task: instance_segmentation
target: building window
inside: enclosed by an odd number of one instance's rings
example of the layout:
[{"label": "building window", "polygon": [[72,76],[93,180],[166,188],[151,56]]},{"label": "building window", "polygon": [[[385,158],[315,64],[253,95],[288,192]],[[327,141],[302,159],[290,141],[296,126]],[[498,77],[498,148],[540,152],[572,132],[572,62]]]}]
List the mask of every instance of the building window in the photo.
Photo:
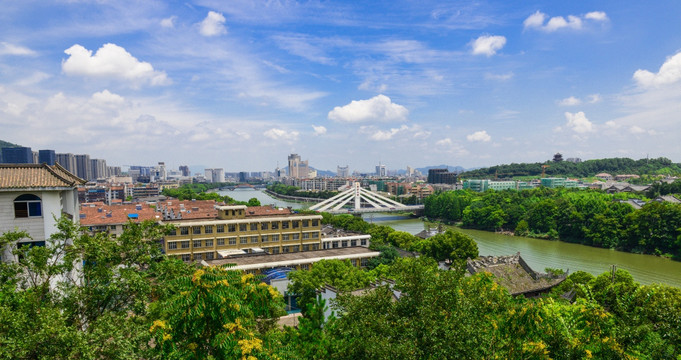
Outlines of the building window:
[{"label": "building window", "polygon": [[310,234],[308,233],[303,233],[302,239],[303,237],[304,241],[305,239],[309,239],[310,238]]},{"label": "building window", "polygon": [[199,254],[194,254],[194,260],[202,260],[203,256],[203,254],[201,253],[197,253]]},{"label": "building window", "polygon": [[37,217],[42,216],[42,211],[41,200],[38,196],[31,194],[23,194],[14,199],[14,210],[16,218]]},{"label": "building window", "polygon": [[357,246],[357,241],[355,240],[351,240],[351,245],[352,247]]},{"label": "building window", "polygon": [[300,248],[297,244],[296,246],[292,246],[292,252],[299,252],[299,248]]},{"label": "building window", "polygon": [[276,230],[279,229],[279,222],[272,222],[272,230]]},{"label": "building window", "polygon": [[177,242],[169,242],[168,245],[168,249],[171,250],[177,249]]},{"label": "building window", "polygon": [[318,232],[314,232],[313,234],[312,232],[312,238],[316,239],[317,238],[319,237],[319,233]]},{"label": "building window", "polygon": [[289,222],[287,221],[283,221],[282,224],[282,229],[288,229],[289,227]]},{"label": "building window", "polygon": [[347,240],[343,240],[341,244],[341,247],[346,247],[348,246],[348,242]]},{"label": "building window", "polygon": [[274,242],[278,242],[279,240],[279,236],[278,234],[274,234],[273,236],[272,234],[272,241]]},{"label": "building window", "polygon": [[110,230],[114,230],[115,231],[117,226],[115,225],[111,225],[110,228]]},{"label": "building window", "polygon": [[251,243],[258,243],[258,241],[259,237],[257,236],[251,236]]},{"label": "building window", "polygon": [[351,259],[351,262],[352,266],[356,267],[357,265],[357,260],[355,259]]},{"label": "building window", "polygon": [[217,233],[224,233],[224,225],[217,225]]},{"label": "building window", "polygon": [[283,246],[282,249],[282,253],[289,253],[290,249],[289,246]]},{"label": "building window", "polygon": [[193,243],[193,247],[196,248],[200,248],[202,247],[202,243],[201,240],[194,240]]},{"label": "building window", "polygon": [[295,229],[300,227],[300,222],[298,221],[293,221],[292,224],[292,228],[294,228]]},{"label": "building window", "polygon": [[247,244],[248,242],[248,238],[246,237],[240,237],[240,244]]},{"label": "building window", "polygon": [[251,223],[250,226],[250,230],[253,231],[257,231],[257,223]]},{"label": "building window", "polygon": [[299,240],[300,238],[300,234],[296,233],[292,235],[292,240]]},{"label": "building window", "polygon": [[236,245],[237,241],[236,237],[232,237],[234,238],[229,238],[229,245]]},{"label": "building window", "polygon": [[268,242],[268,235],[263,235],[261,238],[261,242],[266,243],[264,242]]},{"label": "building window", "polygon": [[280,250],[279,247],[274,247],[270,249],[272,255],[273,254],[279,254]]},{"label": "building window", "polygon": [[170,236],[174,236],[178,234],[177,233],[176,228],[174,228],[170,230],[169,233]]},{"label": "building window", "polygon": [[231,232],[235,232],[236,230],[236,225],[234,224],[229,224],[228,227],[228,231]]},{"label": "building window", "polygon": [[189,233],[189,228],[187,227],[181,227],[181,235],[188,235]]},{"label": "building window", "polygon": [[180,243],[180,247],[183,249],[188,249],[190,246],[189,241],[181,241]]},{"label": "building window", "polygon": [[303,245],[302,248],[303,251],[309,251],[309,245]]},{"label": "building window", "polygon": [[269,223],[264,222],[266,223],[261,223],[261,230],[268,230],[269,224]]},{"label": "building window", "polygon": [[191,255],[189,254],[182,254],[181,256],[181,260],[187,262],[189,262],[191,259]]},{"label": "building window", "polygon": [[318,220],[312,220],[312,226],[318,226]]},{"label": "building window", "polygon": [[366,258],[362,258],[360,263],[362,267],[364,267],[368,266],[368,259]]},{"label": "building window", "polygon": [[204,229],[205,234],[212,234],[213,232],[213,227],[211,226],[205,226]]},{"label": "building window", "polygon": [[365,246],[367,245],[367,241],[366,239],[362,239],[360,243],[361,243],[361,246]]},{"label": "building window", "polygon": [[319,244],[312,244],[312,250],[318,250],[319,248]]},{"label": "building window", "polygon": [[217,239],[217,245],[219,246],[223,246],[225,244],[225,240],[224,238],[221,238]]},{"label": "building window", "polygon": [[214,253],[212,252],[207,252],[209,253],[205,253],[206,257],[206,260],[213,260],[214,258]]},{"label": "building window", "polygon": [[283,234],[282,237],[282,241],[288,241],[289,239],[289,234]]},{"label": "building window", "polygon": [[205,240],[205,246],[208,247],[212,247],[213,245],[213,240],[211,239],[207,240]]},{"label": "building window", "polygon": [[201,234],[201,227],[199,226],[193,226],[192,233],[195,235]]},{"label": "building window", "polygon": [[309,220],[303,220],[302,222],[302,226],[305,227],[309,227]]},{"label": "building window", "polygon": [[338,241],[333,241],[332,244],[332,248],[338,248]]},{"label": "building window", "polygon": [[247,231],[247,224],[239,224],[239,230],[240,232],[244,232]]},{"label": "building window", "polygon": [[309,264],[301,264],[300,267],[301,270],[309,270]]}]

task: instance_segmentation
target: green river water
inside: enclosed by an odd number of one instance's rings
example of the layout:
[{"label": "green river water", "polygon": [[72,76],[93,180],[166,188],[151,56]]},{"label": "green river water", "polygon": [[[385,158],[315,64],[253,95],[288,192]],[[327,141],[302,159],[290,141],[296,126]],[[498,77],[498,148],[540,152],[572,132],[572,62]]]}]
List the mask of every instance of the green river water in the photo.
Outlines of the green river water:
[{"label": "green river water", "polygon": [[[534,270],[541,271],[548,267],[565,269],[573,272],[579,270],[585,271],[596,275],[609,271],[611,265],[615,265],[620,269],[628,270],[635,280],[643,284],[660,283],[681,287],[681,263],[663,258],[647,255],[634,254],[562,242],[504,235],[483,231],[456,228],[457,230],[472,236],[478,244],[480,255],[508,255],[520,252],[522,257]],[[423,230],[426,224],[418,219],[403,216],[379,213],[364,215],[366,221],[389,226],[400,231],[404,231],[414,234]],[[245,201],[254,197],[260,200],[263,205],[270,204],[280,207],[290,206],[294,208],[303,208],[309,205],[278,200],[271,197],[262,191],[254,190],[235,190],[233,191],[219,191],[223,195],[228,195],[236,200]]]}]

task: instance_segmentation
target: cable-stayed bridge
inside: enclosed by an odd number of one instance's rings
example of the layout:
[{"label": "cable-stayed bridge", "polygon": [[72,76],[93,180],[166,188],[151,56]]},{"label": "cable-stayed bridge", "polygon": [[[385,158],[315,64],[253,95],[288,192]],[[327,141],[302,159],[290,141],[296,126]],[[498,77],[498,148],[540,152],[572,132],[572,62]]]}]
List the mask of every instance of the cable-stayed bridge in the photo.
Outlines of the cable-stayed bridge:
[{"label": "cable-stayed bridge", "polygon": [[354,182],[351,188],[333,197],[312,206],[308,209],[335,214],[348,213],[364,213],[387,212],[420,212],[424,209],[424,205],[405,205],[383,196],[362,188],[359,182]]}]

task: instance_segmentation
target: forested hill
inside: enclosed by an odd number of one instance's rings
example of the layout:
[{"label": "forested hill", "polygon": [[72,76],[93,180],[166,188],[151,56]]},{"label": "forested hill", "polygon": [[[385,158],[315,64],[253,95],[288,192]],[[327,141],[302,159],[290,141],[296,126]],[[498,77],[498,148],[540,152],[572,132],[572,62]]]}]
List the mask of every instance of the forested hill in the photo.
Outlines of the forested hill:
[{"label": "forested hill", "polygon": [[19,147],[20,145],[15,144],[1,140],[0,141],[0,149],[3,148],[7,147],[8,148]]},{"label": "forested hill", "polygon": [[545,170],[546,176],[590,177],[602,172],[613,174],[631,174],[642,175],[647,174],[668,175],[681,173],[681,164],[673,162],[669,159],[665,158],[645,159],[635,160],[627,158],[609,158],[607,159],[588,160],[578,163],[563,161],[549,161],[542,163],[515,163],[482,168],[462,173],[461,177],[466,179],[487,178],[493,177],[506,178],[521,176],[538,176],[542,174],[542,165],[548,165]]}]

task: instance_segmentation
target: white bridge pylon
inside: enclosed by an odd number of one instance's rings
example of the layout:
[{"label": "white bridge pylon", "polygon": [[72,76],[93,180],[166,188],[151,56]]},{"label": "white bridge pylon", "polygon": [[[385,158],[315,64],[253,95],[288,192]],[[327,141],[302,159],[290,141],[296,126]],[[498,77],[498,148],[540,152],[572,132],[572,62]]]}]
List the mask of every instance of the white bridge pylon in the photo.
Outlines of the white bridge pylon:
[{"label": "white bridge pylon", "polygon": [[[354,200],[354,212],[370,212],[393,211],[406,211],[418,209],[422,209],[424,206],[408,206],[372,192],[361,187],[359,182],[354,182],[351,188],[333,197],[312,206],[308,209],[323,212],[335,213],[348,212],[348,210],[343,208],[349,201]],[[362,201],[368,203],[372,207],[361,207]]]}]

